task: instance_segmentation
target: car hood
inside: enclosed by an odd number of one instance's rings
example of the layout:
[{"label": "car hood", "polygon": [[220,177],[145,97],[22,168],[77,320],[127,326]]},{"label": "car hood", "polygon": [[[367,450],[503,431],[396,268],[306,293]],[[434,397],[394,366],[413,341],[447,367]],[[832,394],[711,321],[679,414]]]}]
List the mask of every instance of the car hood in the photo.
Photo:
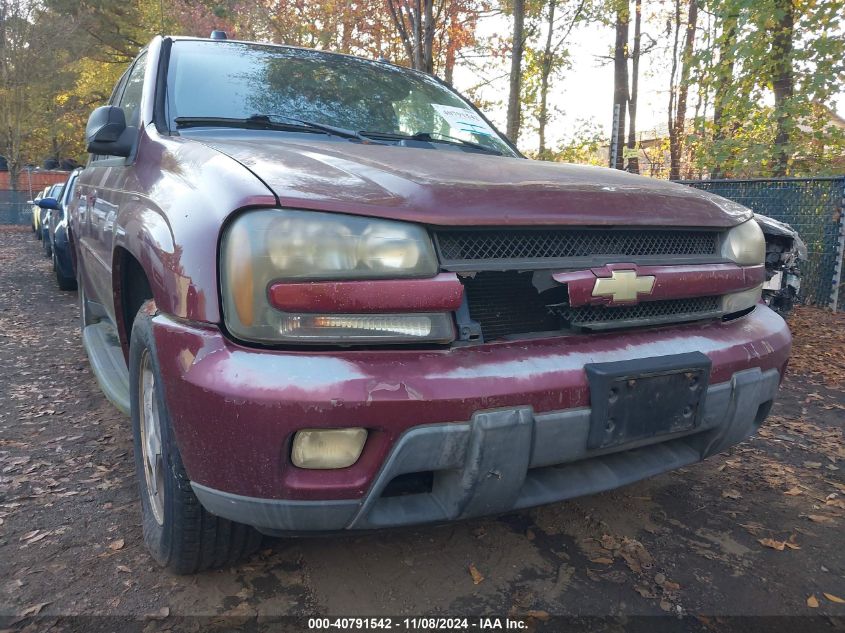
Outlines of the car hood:
[{"label": "car hood", "polygon": [[586,225],[730,227],[751,218],[751,212],[739,204],[690,187],[596,167],[545,162],[442,149],[428,149],[305,138],[292,140],[269,135],[255,135],[238,138],[193,133],[189,136],[229,156],[246,166],[274,192],[282,206],[359,214],[445,226],[514,225]]}]

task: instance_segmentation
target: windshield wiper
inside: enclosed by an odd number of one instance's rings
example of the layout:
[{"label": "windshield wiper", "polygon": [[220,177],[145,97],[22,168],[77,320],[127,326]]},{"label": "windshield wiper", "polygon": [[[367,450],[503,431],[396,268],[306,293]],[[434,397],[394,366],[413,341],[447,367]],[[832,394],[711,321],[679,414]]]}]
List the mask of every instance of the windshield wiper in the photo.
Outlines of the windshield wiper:
[{"label": "windshield wiper", "polygon": [[395,132],[363,131],[359,133],[364,136],[371,136],[377,138],[413,140],[435,143],[443,143],[453,145],[463,146],[500,156],[504,155],[501,151],[476,143],[436,132],[420,132],[412,135]]},{"label": "windshield wiper", "polygon": [[266,129],[289,130],[304,131],[318,133],[323,132],[315,128],[298,124],[286,124],[276,123],[264,118],[259,118],[249,117],[245,118],[225,117],[176,117],[174,120],[178,128],[205,127],[231,127],[247,129]]},{"label": "windshield wiper", "polygon": [[419,140],[431,142],[438,142],[452,144],[469,147],[490,153],[502,156],[502,152],[493,148],[459,138],[436,132],[420,132],[412,136],[415,140]]},{"label": "windshield wiper", "polygon": [[344,138],[351,139],[356,139],[368,144],[374,144],[372,140],[363,135],[359,132],[349,129],[322,123],[309,121],[296,118],[285,115],[273,114],[257,114],[249,117],[249,120],[266,120],[273,124],[279,124],[272,119],[282,119],[293,122],[306,128],[321,131]]},{"label": "windshield wiper", "polygon": [[[323,133],[349,139],[355,139],[370,144],[374,142],[355,131],[326,124],[308,121],[280,115],[255,114],[245,118],[225,117],[176,117],[174,120],[178,128],[203,127],[213,126],[249,129],[263,129],[287,131],[300,131],[314,133]],[[291,123],[276,121],[277,118],[292,122]]]}]

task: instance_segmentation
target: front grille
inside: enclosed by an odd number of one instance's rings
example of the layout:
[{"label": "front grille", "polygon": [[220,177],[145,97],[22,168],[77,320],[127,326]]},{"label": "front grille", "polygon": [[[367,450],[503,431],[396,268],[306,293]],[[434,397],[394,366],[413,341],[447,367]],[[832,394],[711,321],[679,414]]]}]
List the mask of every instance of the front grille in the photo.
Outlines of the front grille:
[{"label": "front grille", "polygon": [[562,318],[566,327],[597,329],[608,329],[641,324],[646,321],[650,324],[687,321],[720,315],[720,297],[705,297],[665,300],[645,302],[633,305],[612,307],[606,306],[589,306],[571,307],[566,304],[548,305],[548,310]]},{"label": "front grille", "polygon": [[547,229],[486,230],[449,229],[435,232],[435,239],[443,266],[472,262],[518,261],[533,262],[548,260],[555,261],[578,258],[603,257],[624,257],[628,261],[636,261],[640,258],[658,257],[712,257],[718,254],[718,233],[714,231],[696,230]]},{"label": "front grille", "polygon": [[654,301],[619,307],[597,306],[569,307],[566,286],[557,286],[540,293],[534,286],[532,272],[488,271],[461,278],[465,288],[470,318],[479,324],[485,341],[541,332],[599,330],[693,321],[720,316],[720,297],[706,297]]},{"label": "front grille", "polygon": [[532,283],[532,273],[502,272],[481,272],[472,277],[463,279],[470,317],[479,324],[485,341],[495,340],[507,336],[539,332],[561,330],[561,319],[547,309],[547,302],[555,303],[566,298],[566,289],[562,287],[556,289],[548,299],[536,291]]}]

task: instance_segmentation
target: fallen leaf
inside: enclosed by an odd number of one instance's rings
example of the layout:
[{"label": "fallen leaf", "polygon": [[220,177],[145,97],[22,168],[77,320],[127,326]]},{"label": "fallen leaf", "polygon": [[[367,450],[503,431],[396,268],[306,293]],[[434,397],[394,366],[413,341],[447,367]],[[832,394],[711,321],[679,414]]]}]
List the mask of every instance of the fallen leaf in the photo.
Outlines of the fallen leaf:
[{"label": "fallen leaf", "polygon": [[680,589],[680,584],[676,583],[666,580],[662,586],[664,590],[671,591],[676,591]]},{"label": "fallen leaf", "polygon": [[132,573],[130,568],[124,565],[117,565],[117,570],[124,573]]},{"label": "fallen leaf", "polygon": [[795,550],[799,550],[801,549],[800,545],[790,541],[784,541],[784,546],[790,549]]},{"label": "fallen leaf", "polygon": [[843,599],[835,595],[827,593],[823,593],[824,597],[826,598],[832,602],[840,604],[845,604],[845,599]]},{"label": "fallen leaf", "polygon": [[782,541],[777,541],[770,538],[757,539],[759,543],[764,546],[779,551],[783,551],[786,546],[786,542]]},{"label": "fallen leaf", "polygon": [[742,498],[742,494],[738,491],[734,489],[730,489],[722,491],[722,498],[728,498],[733,500],[737,500]]},{"label": "fallen leaf", "polygon": [[819,607],[819,603],[817,599],[814,595],[812,595],[807,598],[806,603],[808,607],[813,608],[817,608]]},{"label": "fallen leaf", "polygon": [[477,585],[481,583],[485,578],[477,568],[473,562],[469,566],[469,571],[472,578],[474,584]]},{"label": "fallen leaf", "polygon": [[590,562],[597,564],[606,565],[611,565],[613,562],[613,560],[609,558],[603,557],[598,557],[600,558],[590,559]]},{"label": "fallen leaf", "polygon": [[51,603],[49,601],[47,602],[39,603],[31,606],[24,610],[20,615],[21,618],[38,615],[44,607]]},{"label": "fallen leaf", "polygon": [[845,510],[845,500],[838,498],[835,498],[826,500],[826,505],[834,507]]},{"label": "fallen leaf", "polygon": [[609,550],[613,550],[619,548],[619,544],[618,540],[614,537],[605,533],[601,538],[600,542],[603,548]]},{"label": "fallen leaf", "polygon": [[821,462],[818,462],[807,461],[803,462],[804,467],[812,469],[818,469],[822,466]]},{"label": "fallen leaf", "polygon": [[546,611],[542,610],[530,610],[525,613],[525,617],[537,619],[542,621],[546,621],[550,618],[550,614]]},{"label": "fallen leaf", "polygon": [[828,516],[822,515],[810,514],[812,515],[803,515],[808,519],[813,522],[820,523],[825,523],[832,522],[833,518]]},{"label": "fallen leaf", "polygon": [[107,546],[113,551],[117,551],[121,549],[125,546],[125,540],[121,538],[114,541]]},{"label": "fallen leaf", "polygon": [[170,608],[166,606],[160,609],[157,613],[146,616],[148,619],[155,620],[159,620],[167,618],[170,614]]},{"label": "fallen leaf", "polygon": [[803,492],[801,488],[797,486],[795,486],[790,489],[784,492],[785,495],[792,496],[797,496],[803,494]]}]

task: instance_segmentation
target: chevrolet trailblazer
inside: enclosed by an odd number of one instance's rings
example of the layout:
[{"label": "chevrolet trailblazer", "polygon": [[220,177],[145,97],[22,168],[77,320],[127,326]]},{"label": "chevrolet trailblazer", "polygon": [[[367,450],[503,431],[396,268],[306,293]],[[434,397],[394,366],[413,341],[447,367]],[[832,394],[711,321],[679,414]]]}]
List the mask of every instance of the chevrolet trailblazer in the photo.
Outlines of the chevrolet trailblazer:
[{"label": "chevrolet trailblazer", "polygon": [[77,272],[85,347],[102,388],[113,403],[131,416],[146,545],[159,563],[181,574],[226,564],[257,547],[261,535],[355,530],[446,521],[506,512],[606,490],[702,460],[743,440],[757,429],[770,410],[788,360],[792,338],[784,321],[761,302],[765,252],[763,234],[747,208],[698,190],[606,169],[526,160],[471,103],[436,78],[387,63],[313,50],[220,39],[157,37],[139,55],[116,86],[109,103],[91,113],[86,132],[90,160],[79,178],[69,228]]}]

